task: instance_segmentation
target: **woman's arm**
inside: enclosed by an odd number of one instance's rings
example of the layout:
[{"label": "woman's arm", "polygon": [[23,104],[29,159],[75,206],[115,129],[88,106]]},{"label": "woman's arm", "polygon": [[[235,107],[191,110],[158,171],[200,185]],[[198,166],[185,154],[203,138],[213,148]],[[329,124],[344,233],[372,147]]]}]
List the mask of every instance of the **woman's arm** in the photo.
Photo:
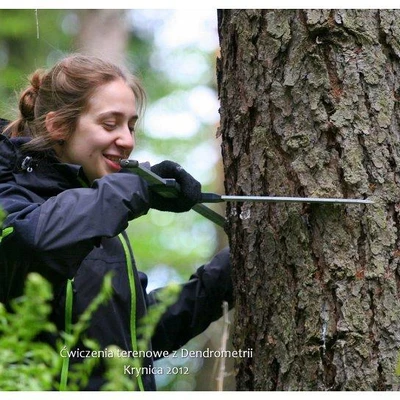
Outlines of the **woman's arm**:
[{"label": "woman's arm", "polygon": [[17,185],[9,184],[0,184],[0,204],[8,214],[3,226],[13,229],[12,235],[19,238],[24,245],[37,251],[48,251],[60,249],[72,246],[77,243],[89,240],[95,244],[99,237],[112,237],[122,232],[127,226],[129,221],[146,213],[149,208],[147,186],[140,177],[127,173],[120,173],[108,175],[94,182],[92,188],[80,188],[67,190],[42,202],[33,202],[27,191]]},{"label": "woman's arm", "polygon": [[[163,350],[172,351],[181,347],[191,339],[202,332],[208,327],[210,323],[222,316],[222,305],[223,301],[227,301],[232,308],[233,304],[233,290],[231,278],[231,267],[229,257],[229,249],[227,248],[217,254],[210,262],[199,268],[186,284],[183,285],[180,295],[176,303],[170,306],[159,322],[152,340],[152,345],[154,350]],[[149,292],[149,304],[157,303],[157,290]]]}]

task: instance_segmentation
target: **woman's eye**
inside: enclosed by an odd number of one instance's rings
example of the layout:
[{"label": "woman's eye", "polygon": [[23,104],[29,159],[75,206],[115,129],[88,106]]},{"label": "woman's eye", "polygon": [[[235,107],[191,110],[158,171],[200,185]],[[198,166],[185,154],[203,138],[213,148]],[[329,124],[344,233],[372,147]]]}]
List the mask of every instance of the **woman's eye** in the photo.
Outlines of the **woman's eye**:
[{"label": "woman's eye", "polygon": [[103,123],[103,127],[104,125],[105,129],[110,130],[114,129],[116,126],[116,124],[112,123]]}]

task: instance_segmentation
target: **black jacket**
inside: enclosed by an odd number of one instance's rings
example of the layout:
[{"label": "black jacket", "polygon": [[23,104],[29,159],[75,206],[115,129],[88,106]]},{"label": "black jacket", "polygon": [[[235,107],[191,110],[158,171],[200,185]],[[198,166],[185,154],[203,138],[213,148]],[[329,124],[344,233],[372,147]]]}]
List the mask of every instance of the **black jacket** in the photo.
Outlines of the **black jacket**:
[{"label": "black jacket", "polygon": [[[0,205],[8,214],[4,223],[0,245],[0,301],[6,304],[22,293],[25,279],[29,272],[38,272],[52,283],[54,291],[52,320],[61,332],[65,327],[66,281],[73,279],[73,321],[77,320],[99,291],[105,274],[113,270],[113,295],[111,300],[94,314],[86,335],[96,340],[104,348],[114,343],[124,350],[134,350],[132,320],[134,325],[146,314],[147,307],[156,301],[155,293],[146,294],[147,276],[137,271],[129,242],[124,231],[129,221],[149,212],[147,184],[139,177],[126,171],[108,175],[95,181],[89,188],[80,167],[61,163],[49,154],[45,157],[21,152],[21,145],[30,139],[24,138],[10,139],[0,134]],[[233,300],[228,250],[223,250],[209,263],[201,267],[197,271],[184,286],[177,302],[169,308],[159,323],[151,343],[152,351],[163,350],[172,351],[182,346],[190,339],[203,331],[210,323],[221,315],[221,304],[223,300]],[[103,382],[101,367],[92,377],[88,389],[99,390]],[[155,390],[154,376],[148,374],[142,376],[144,390]],[[145,360],[145,366],[152,366],[152,358]]]}]

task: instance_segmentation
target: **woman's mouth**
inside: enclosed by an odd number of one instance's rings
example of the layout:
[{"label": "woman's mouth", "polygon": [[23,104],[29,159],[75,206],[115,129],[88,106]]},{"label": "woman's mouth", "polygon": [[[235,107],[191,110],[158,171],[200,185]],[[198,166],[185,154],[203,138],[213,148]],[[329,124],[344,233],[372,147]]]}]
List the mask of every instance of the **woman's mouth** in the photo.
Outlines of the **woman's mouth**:
[{"label": "woman's mouth", "polygon": [[114,170],[118,171],[121,169],[120,162],[123,157],[119,156],[104,154],[103,156],[105,157],[107,165],[108,165]]}]

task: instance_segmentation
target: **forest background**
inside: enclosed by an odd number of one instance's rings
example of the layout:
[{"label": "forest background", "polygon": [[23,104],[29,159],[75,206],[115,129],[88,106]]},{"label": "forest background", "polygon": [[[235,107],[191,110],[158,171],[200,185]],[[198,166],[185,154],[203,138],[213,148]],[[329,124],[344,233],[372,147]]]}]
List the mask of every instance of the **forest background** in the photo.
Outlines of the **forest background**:
[{"label": "forest background", "polygon": [[[168,158],[179,163],[203,184],[203,191],[221,191],[223,187],[222,166],[219,141],[216,137],[217,125],[219,120],[216,84],[215,64],[218,53],[217,14],[214,9],[196,10],[149,10],[67,10],[1,9],[0,14],[0,117],[11,120],[16,117],[18,93],[27,85],[27,77],[37,68],[48,68],[65,55],[74,52],[82,52],[125,63],[128,67],[143,83],[148,96],[147,108],[137,134],[136,148],[130,157],[142,161],[148,161],[152,164]],[[182,214],[162,213],[152,209],[148,215],[132,222],[128,231],[135,255],[138,268],[149,275],[149,289],[160,287],[171,281],[183,282],[202,264],[227,243],[223,230],[194,212]],[[159,376],[158,387],[176,390],[212,389],[209,373],[202,379],[200,375],[192,374],[182,379]],[[219,327],[213,327],[189,345],[191,349],[218,346]],[[192,359],[191,371],[200,371],[208,368],[201,359]],[[223,209],[216,206],[216,210],[223,213]],[[179,366],[184,360],[176,360]]]}]

